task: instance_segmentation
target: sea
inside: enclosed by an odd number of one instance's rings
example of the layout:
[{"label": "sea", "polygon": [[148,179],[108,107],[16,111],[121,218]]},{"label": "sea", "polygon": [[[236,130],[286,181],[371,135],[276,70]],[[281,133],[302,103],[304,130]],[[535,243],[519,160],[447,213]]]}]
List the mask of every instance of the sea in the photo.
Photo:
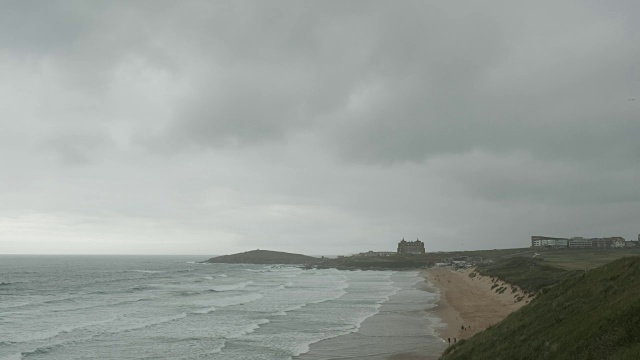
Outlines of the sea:
[{"label": "sea", "polygon": [[223,359],[227,360],[320,359],[384,359],[404,353],[422,354],[435,360],[446,347],[436,333],[442,324],[432,311],[440,296],[418,271],[348,271],[332,269],[307,269],[285,265],[199,264],[205,258],[194,256],[31,256],[2,255],[0,259],[0,359],[84,359]]}]

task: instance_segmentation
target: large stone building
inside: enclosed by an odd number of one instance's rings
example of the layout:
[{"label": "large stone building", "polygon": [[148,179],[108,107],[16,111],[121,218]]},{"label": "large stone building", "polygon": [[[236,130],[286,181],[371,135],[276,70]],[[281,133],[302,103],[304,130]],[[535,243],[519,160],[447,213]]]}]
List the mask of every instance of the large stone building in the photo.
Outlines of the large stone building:
[{"label": "large stone building", "polygon": [[415,241],[407,241],[403,239],[398,243],[397,254],[425,254],[425,250],[424,243],[418,239]]}]

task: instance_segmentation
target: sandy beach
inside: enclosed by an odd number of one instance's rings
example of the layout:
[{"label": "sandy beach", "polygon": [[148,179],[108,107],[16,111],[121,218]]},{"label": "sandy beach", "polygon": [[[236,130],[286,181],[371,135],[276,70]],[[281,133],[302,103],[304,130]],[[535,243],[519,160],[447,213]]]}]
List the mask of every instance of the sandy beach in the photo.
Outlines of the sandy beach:
[{"label": "sandy beach", "polygon": [[[357,332],[335,338],[328,339],[312,345],[310,352],[295,358],[301,360],[331,359],[335,360],[352,359],[409,360],[436,360],[448,345],[441,340],[451,338],[451,344],[456,340],[467,338],[502,320],[510,313],[525,305],[528,297],[517,303],[516,298],[524,295],[521,290],[501,281],[492,282],[491,278],[478,275],[470,276],[474,269],[456,271],[450,268],[433,267],[419,274],[425,278],[426,282],[405,287],[382,306],[378,314],[364,321]],[[505,286],[504,291],[500,294],[495,291]]]},{"label": "sandy beach", "polygon": [[399,290],[380,306],[378,313],[366,319],[357,331],[345,335],[327,339],[310,345],[310,351],[294,358],[296,360],[421,360],[437,360],[446,347],[436,330],[442,323],[432,309],[436,307],[439,299],[438,291],[435,287],[428,284],[424,277],[424,273],[419,273],[415,271],[401,271],[393,273],[391,279]]},{"label": "sandy beach", "polygon": [[[519,303],[516,298],[524,295],[522,290],[501,281],[497,281],[498,286],[492,289],[495,283],[491,281],[490,277],[481,276],[477,274],[473,277],[468,276],[476,269],[456,270],[446,267],[434,267],[427,270],[425,274],[430,282],[440,289],[440,301],[433,311],[448,325],[440,330],[440,335],[444,340],[451,338],[451,343],[456,339],[465,339],[504,319],[507,315],[525,305],[529,299],[525,296]],[[508,287],[501,295],[494,291],[504,286]]]}]

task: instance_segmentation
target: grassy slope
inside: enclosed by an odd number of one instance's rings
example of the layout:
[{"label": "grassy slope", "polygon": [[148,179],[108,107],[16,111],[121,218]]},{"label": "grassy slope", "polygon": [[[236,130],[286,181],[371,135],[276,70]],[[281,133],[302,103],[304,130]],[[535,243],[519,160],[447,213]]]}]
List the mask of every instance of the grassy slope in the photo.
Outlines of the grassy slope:
[{"label": "grassy slope", "polygon": [[586,270],[595,268],[622,257],[629,256],[635,256],[640,254],[640,248],[627,248],[617,249],[572,249],[548,250],[539,252],[539,257],[543,258],[546,264],[557,267],[570,270]]},{"label": "grassy slope", "polygon": [[[556,284],[561,281],[580,274],[586,270],[592,269],[626,256],[634,256],[639,254],[640,249],[626,249],[569,249],[547,250],[533,250],[528,253],[522,252],[517,254],[504,256],[497,258],[494,264],[478,266],[478,270],[481,274],[498,278],[502,280],[519,286],[531,292],[536,292],[544,287]],[[532,257],[533,253],[537,256]]]},{"label": "grassy slope", "polygon": [[545,264],[547,262],[539,258],[533,258],[515,257],[500,260],[488,265],[482,265],[477,267],[477,271],[484,276],[496,277],[511,284],[517,285],[529,292],[534,293],[545,287],[556,284],[563,280],[579,275],[581,271],[570,271]]},{"label": "grassy slope", "polygon": [[236,263],[259,264],[305,264],[319,260],[316,258],[300,254],[263,250],[255,250],[231,255],[218,256],[205,261],[211,263]]},{"label": "grassy slope", "polygon": [[544,289],[541,294],[527,306],[512,314],[500,323],[448,349],[442,359],[579,359],[640,359],[640,257],[629,257],[620,259],[567,280],[553,287]]}]

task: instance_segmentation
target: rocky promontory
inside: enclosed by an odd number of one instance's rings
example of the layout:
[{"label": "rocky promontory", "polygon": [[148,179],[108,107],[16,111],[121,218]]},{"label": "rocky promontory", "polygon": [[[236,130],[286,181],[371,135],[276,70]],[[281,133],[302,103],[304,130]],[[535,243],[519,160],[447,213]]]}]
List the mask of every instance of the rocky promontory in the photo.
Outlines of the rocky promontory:
[{"label": "rocky promontory", "polygon": [[298,254],[265,250],[254,250],[236,254],[219,256],[208,259],[203,263],[232,263],[255,264],[308,264],[318,262],[319,259],[314,257]]}]

